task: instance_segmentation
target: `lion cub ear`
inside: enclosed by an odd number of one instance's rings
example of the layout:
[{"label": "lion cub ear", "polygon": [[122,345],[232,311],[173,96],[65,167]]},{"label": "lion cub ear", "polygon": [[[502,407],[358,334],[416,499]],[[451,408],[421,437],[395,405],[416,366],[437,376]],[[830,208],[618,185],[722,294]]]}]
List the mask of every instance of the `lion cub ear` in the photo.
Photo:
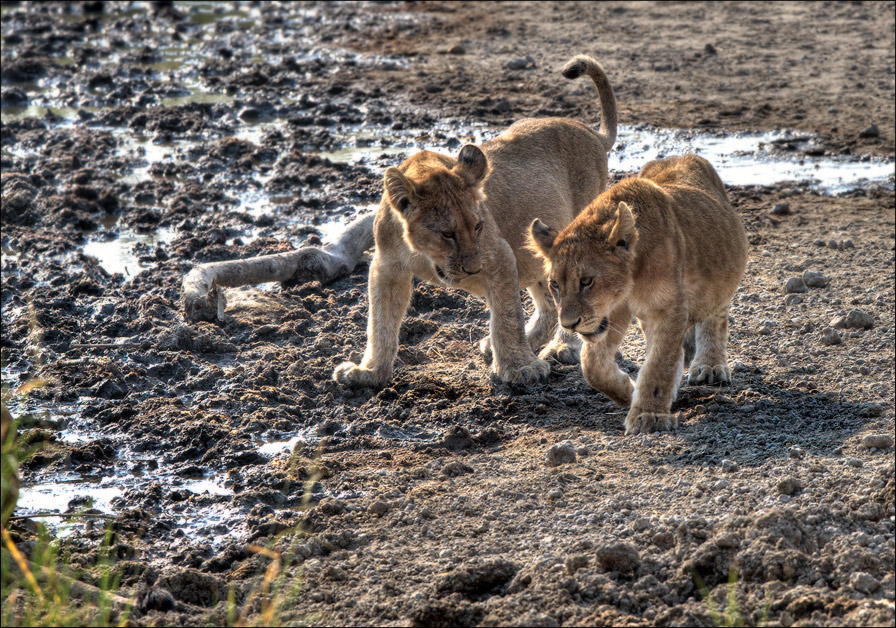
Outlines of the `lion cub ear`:
[{"label": "lion cub ear", "polygon": [[457,163],[452,170],[458,175],[471,187],[478,187],[485,179],[489,171],[489,166],[487,158],[483,152],[477,147],[471,144],[464,145],[458,154]]},{"label": "lion cub ear", "polygon": [[535,219],[530,226],[530,237],[533,248],[545,258],[549,258],[556,238],[559,231],[548,226],[539,219]]},{"label": "lion cub ear", "polygon": [[635,224],[635,219],[630,207],[626,202],[620,202],[617,207],[614,224],[607,239],[610,246],[619,249],[629,250],[635,243],[638,237],[638,233]]},{"label": "lion cub ear", "polygon": [[416,191],[413,182],[409,179],[396,167],[389,167],[384,174],[384,185],[388,201],[394,209],[404,216],[408,211]]}]

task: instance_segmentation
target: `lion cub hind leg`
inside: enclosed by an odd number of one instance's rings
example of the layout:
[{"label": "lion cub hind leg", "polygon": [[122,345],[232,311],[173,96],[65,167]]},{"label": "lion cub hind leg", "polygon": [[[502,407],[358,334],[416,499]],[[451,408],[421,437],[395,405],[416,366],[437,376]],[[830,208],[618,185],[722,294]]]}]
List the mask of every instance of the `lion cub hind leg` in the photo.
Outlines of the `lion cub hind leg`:
[{"label": "lion cub hind leg", "polygon": [[689,369],[688,381],[689,385],[731,385],[731,373],[727,361],[728,321],[728,307],[722,312],[696,324],[696,353]]}]

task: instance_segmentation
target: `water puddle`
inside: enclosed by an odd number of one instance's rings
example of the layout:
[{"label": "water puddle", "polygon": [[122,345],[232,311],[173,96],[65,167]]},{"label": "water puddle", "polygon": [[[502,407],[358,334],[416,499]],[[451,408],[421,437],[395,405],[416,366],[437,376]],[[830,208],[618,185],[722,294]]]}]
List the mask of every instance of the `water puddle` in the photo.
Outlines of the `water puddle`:
[{"label": "water puddle", "polygon": [[148,265],[140,260],[140,256],[149,254],[157,245],[170,243],[176,235],[175,229],[163,228],[154,232],[143,234],[127,230],[121,230],[117,239],[102,241],[98,240],[90,241],[82,248],[84,254],[96,258],[100,266],[110,274],[120,274],[129,279],[133,278]]},{"label": "water puddle", "polygon": [[68,482],[60,481],[35,484],[20,489],[16,507],[16,513],[28,514],[41,513],[57,513],[76,512],[80,509],[92,508],[108,514],[113,512],[112,500],[122,494],[124,489],[114,478],[106,477],[97,482],[86,482],[79,480]]}]

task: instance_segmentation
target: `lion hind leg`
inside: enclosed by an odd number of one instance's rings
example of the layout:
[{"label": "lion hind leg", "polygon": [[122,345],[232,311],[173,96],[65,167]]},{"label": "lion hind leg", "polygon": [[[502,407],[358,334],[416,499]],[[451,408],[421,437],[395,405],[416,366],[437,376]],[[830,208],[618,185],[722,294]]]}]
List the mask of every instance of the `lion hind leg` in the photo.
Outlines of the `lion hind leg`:
[{"label": "lion hind leg", "polygon": [[727,359],[728,323],[728,307],[725,310],[706,319],[695,326],[696,353],[689,367],[688,384],[693,385],[731,385],[731,374]]}]

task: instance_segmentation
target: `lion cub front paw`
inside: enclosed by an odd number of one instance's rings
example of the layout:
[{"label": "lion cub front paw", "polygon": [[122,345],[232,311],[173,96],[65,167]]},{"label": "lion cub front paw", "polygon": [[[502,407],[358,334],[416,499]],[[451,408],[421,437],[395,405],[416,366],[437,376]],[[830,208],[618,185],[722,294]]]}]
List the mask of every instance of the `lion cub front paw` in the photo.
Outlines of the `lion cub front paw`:
[{"label": "lion cub front paw", "polygon": [[718,364],[713,366],[707,365],[692,365],[689,370],[688,381],[689,385],[731,385],[731,375],[729,367],[725,364]]},{"label": "lion cub front paw", "polygon": [[333,379],[341,384],[352,387],[372,387],[377,388],[383,386],[387,378],[374,372],[372,369],[364,368],[352,362],[344,362],[335,369],[333,375]]},{"label": "lion cub front paw", "polygon": [[581,344],[552,340],[541,351],[538,355],[542,360],[554,361],[561,364],[574,365],[579,363]]},{"label": "lion cub front paw", "polygon": [[532,362],[518,367],[510,368],[500,368],[496,369],[496,374],[498,378],[505,382],[516,384],[524,384],[535,383],[547,380],[550,373],[550,366],[548,362],[539,358],[535,358]]},{"label": "lion cub front paw", "polygon": [[625,420],[625,435],[631,435],[661,431],[669,431],[678,426],[678,421],[677,416],[671,414],[648,412],[632,409],[629,412]]}]

